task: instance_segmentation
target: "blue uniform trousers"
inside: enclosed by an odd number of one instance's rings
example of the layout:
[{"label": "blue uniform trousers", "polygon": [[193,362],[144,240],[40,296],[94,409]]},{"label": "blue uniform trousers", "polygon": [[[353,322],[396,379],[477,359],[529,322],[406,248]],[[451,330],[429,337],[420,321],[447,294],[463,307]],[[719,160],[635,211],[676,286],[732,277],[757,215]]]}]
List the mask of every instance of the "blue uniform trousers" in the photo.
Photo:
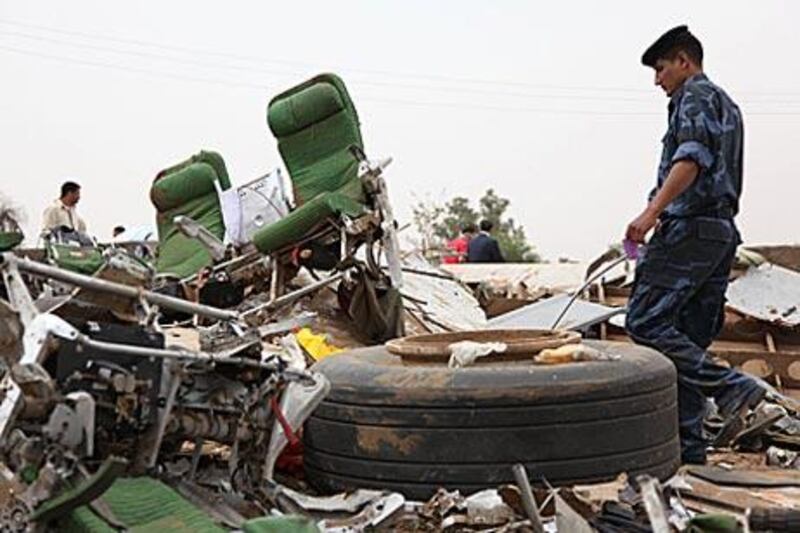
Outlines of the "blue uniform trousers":
[{"label": "blue uniform trousers", "polygon": [[703,436],[703,419],[706,413],[707,397],[713,397],[723,416],[734,412],[761,392],[760,386],[751,378],[737,371],[714,363],[706,350],[722,327],[724,319],[724,305],[730,270],[740,238],[732,219],[707,217],[667,218],[662,221],[637,265],[634,289],[628,304],[626,329],[635,342],[654,348],[672,360],[678,372],[678,399],[680,434],[684,461],[701,462],[705,460],[706,441]]}]

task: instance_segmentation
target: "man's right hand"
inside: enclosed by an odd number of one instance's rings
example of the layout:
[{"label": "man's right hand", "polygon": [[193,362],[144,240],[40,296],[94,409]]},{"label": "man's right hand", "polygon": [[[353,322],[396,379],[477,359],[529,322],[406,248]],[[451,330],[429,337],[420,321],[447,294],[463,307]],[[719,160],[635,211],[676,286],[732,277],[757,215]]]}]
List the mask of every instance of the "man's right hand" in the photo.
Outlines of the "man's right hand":
[{"label": "man's right hand", "polygon": [[627,228],[625,238],[637,243],[644,243],[647,233],[656,226],[658,219],[658,215],[648,206],[645,210],[630,223]]}]

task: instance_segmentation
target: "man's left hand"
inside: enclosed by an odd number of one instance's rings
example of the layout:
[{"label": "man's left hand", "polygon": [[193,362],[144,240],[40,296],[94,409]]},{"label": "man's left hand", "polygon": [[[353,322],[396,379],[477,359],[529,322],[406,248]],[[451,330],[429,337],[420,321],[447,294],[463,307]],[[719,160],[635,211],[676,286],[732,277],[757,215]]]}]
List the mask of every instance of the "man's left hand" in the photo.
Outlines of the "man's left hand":
[{"label": "man's left hand", "polygon": [[628,225],[625,237],[637,243],[644,243],[647,233],[658,223],[658,217],[656,213],[648,207]]}]

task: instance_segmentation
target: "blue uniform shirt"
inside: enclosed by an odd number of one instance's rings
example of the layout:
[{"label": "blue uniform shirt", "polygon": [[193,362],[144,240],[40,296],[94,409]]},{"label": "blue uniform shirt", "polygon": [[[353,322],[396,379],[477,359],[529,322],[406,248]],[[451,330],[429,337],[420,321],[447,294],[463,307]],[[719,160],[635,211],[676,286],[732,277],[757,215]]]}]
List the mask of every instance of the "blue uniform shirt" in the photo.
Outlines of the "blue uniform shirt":
[{"label": "blue uniform shirt", "polygon": [[728,211],[731,217],[738,212],[739,200],[742,188],[743,124],[739,108],[727,94],[701,73],[691,77],[671,97],[668,108],[669,116],[668,130],[662,141],[663,147],[658,173],[657,188],[651,194],[651,199],[666,180],[673,163],[683,160],[693,160],[700,168],[700,172],[691,185],[668,205],[661,216],[668,217],[714,216],[718,213]]}]

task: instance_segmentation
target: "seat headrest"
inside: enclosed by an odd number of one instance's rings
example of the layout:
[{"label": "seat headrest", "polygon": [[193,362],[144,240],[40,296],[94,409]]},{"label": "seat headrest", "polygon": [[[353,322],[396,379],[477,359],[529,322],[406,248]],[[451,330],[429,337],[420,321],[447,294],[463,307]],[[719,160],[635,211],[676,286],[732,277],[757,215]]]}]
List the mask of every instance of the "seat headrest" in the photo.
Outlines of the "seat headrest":
[{"label": "seat headrest", "polygon": [[268,124],[275,137],[279,138],[296,133],[345,109],[344,100],[335,86],[327,82],[320,82],[293,93],[282,97],[278,97],[271,102],[268,109]]},{"label": "seat headrest", "polygon": [[209,163],[196,162],[169,173],[160,175],[153,184],[150,191],[150,197],[153,204],[160,212],[169,210],[196,198],[203,196],[215,191],[214,183],[218,178],[216,171]]}]

